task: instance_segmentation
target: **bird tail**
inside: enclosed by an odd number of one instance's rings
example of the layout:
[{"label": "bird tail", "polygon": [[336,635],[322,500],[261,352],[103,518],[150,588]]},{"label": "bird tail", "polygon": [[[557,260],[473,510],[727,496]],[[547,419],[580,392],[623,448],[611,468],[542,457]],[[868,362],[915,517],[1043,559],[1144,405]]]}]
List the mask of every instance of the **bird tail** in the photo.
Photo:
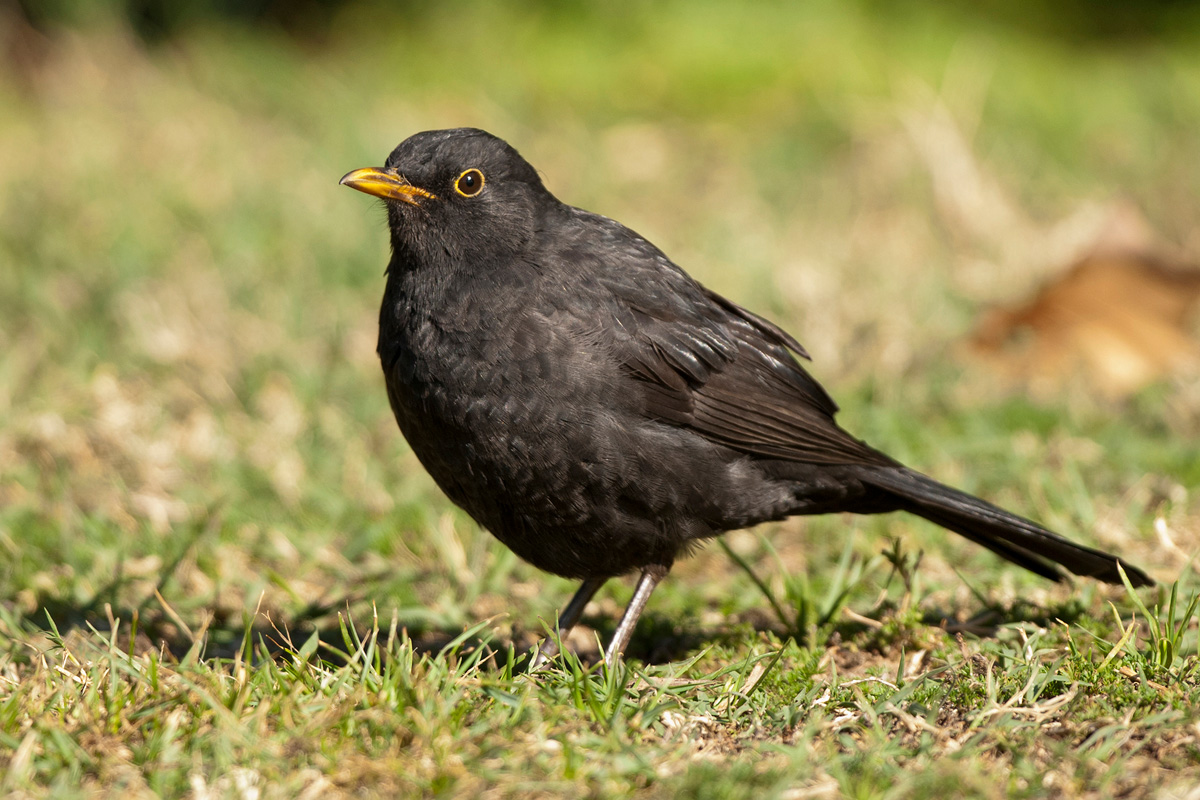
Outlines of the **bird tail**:
[{"label": "bird tail", "polygon": [[900,508],[925,518],[991,550],[1006,559],[1046,578],[1061,582],[1065,576],[1054,564],[1060,565],[1076,575],[1087,576],[1112,584],[1122,583],[1117,567],[1119,563],[1134,587],[1153,585],[1154,581],[1142,571],[1113,555],[1077,544],[1028,520],[1008,512],[974,496],[947,486],[906,468],[879,468],[862,476],[863,482],[896,497]]}]

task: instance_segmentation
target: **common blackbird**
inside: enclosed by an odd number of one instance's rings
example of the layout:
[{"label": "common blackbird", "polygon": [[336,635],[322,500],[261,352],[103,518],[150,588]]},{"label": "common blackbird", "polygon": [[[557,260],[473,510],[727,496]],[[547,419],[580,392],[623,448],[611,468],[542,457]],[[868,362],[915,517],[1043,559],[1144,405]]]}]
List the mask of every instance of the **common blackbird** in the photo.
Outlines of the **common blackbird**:
[{"label": "common blackbird", "polygon": [[[543,570],[584,581],[558,620],[563,633],[575,624],[588,600],[611,577],[640,570],[640,579],[606,654],[609,665],[619,658],[652,591],[675,561],[709,536],[795,515],[908,511],[932,521],[1049,580],[1065,579],[1055,563],[1076,574],[1119,584],[1118,557],[1076,544],[1036,524],[914,471],[844,432],[833,420],[838,406],[795,358],[809,358],[802,345],[778,326],[703,287],[647,240],[615,221],[562,203],[544,187],[537,171],[506,142],[479,129],[418,132],[397,146],[382,168],[357,169],[340,183],[385,200],[392,250],[380,318],[378,348],[393,414],[416,455],[445,493],[518,555]],[[1153,584],[1144,572],[1121,562],[1133,586]]]}]

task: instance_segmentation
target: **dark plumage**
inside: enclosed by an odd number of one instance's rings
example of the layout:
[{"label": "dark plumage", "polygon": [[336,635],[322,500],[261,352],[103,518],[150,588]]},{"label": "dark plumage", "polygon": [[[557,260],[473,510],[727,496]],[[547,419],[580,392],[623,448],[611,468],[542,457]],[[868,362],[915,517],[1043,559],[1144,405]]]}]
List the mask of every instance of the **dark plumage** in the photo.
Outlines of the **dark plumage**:
[{"label": "dark plumage", "polygon": [[[384,168],[352,171],[341,182],[386,200],[393,252],[380,318],[379,352],[395,417],[415,453],[446,494],[522,558],[549,572],[585,580],[560,621],[565,630],[576,621],[588,599],[610,577],[640,569],[640,586],[607,654],[618,657],[649,594],[677,558],[701,540],[722,532],[803,513],[911,511],[949,529],[1042,576],[1062,580],[1057,564],[1076,574],[1118,584],[1117,557],[1073,543],[1035,524],[910,470],[843,431],[834,421],[837,405],[795,358],[808,356],[801,345],[777,326],[702,287],[649,242],[610,219],[563,204],[545,189],[536,171],[507,143],[478,129],[458,129],[415,134],[393,150]],[[1142,571],[1123,565],[1134,586],[1152,583]]]}]

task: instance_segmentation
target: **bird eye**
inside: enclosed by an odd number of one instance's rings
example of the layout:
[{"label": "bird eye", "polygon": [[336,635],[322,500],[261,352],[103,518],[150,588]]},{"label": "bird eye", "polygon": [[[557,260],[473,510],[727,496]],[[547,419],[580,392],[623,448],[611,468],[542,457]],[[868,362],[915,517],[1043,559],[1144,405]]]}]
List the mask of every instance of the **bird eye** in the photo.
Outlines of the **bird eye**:
[{"label": "bird eye", "polygon": [[455,183],[455,188],[458,193],[466,197],[476,196],[482,189],[485,181],[483,174],[477,169],[469,169],[460,174]]}]

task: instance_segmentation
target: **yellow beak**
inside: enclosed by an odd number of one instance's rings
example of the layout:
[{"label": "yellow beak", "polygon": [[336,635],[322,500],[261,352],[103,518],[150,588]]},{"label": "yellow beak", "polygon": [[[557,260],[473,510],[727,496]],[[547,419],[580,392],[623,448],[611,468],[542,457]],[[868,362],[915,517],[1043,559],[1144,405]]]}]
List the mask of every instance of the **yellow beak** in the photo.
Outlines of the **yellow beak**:
[{"label": "yellow beak", "polygon": [[421,198],[437,200],[436,196],[429,192],[413,185],[393,170],[378,168],[361,168],[353,171],[342,177],[339,183],[380,198],[401,201],[418,206]]}]

